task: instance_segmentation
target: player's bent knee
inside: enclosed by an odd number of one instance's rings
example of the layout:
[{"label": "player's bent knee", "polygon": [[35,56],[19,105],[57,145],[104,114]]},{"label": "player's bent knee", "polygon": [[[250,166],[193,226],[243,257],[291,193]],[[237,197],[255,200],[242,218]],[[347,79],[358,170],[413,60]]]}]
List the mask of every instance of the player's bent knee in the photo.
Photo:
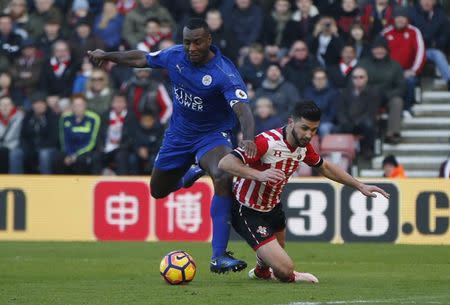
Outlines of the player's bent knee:
[{"label": "player's bent knee", "polygon": [[214,184],[217,185],[231,183],[232,181],[232,176],[223,170],[217,169],[211,173],[211,177],[213,181]]},{"label": "player's bent knee", "polygon": [[151,196],[156,199],[160,199],[165,197],[169,195],[171,193],[165,190],[160,190],[156,187],[152,187],[150,188],[151,192]]}]

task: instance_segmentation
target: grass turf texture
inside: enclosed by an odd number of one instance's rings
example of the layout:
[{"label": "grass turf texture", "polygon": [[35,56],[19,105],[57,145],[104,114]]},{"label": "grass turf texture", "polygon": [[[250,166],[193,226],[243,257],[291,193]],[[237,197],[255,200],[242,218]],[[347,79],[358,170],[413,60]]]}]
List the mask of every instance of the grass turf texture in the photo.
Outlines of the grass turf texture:
[{"label": "grass turf texture", "polygon": [[[299,284],[285,284],[247,279],[248,268],[242,272],[217,275],[209,272],[210,245],[206,243],[86,243],[0,242],[0,305],[93,305],[196,304],[297,304],[301,305],[332,304],[450,304],[450,246],[417,246],[382,244],[354,244],[336,245],[321,243],[288,243],[288,251],[296,262],[297,270],[307,271],[319,276],[319,285]],[[168,286],[159,275],[159,264],[163,254],[176,249],[187,250],[197,262],[197,276],[191,284],[182,286]],[[234,242],[229,246],[239,257],[248,261],[253,267],[255,253],[243,242]]]}]

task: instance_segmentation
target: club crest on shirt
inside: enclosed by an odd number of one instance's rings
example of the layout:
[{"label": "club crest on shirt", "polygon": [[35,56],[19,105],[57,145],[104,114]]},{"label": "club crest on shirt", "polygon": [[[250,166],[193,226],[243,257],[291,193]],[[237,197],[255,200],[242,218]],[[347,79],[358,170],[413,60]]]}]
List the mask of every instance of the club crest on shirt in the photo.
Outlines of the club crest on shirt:
[{"label": "club crest on shirt", "polygon": [[202,79],[202,83],[204,86],[208,86],[212,83],[212,79],[211,75],[207,75],[209,74],[205,75],[204,75]]},{"label": "club crest on shirt", "polygon": [[240,99],[247,99],[247,94],[241,89],[236,89],[235,93],[236,97],[238,97]]},{"label": "club crest on shirt", "polygon": [[264,226],[258,226],[258,228],[256,232],[260,234],[262,238],[263,237],[267,237],[268,235],[267,228]]}]

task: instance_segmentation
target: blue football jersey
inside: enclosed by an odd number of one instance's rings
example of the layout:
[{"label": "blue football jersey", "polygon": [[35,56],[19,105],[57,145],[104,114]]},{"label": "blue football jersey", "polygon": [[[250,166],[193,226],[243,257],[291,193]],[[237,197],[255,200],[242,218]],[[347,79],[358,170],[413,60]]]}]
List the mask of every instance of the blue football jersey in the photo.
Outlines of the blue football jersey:
[{"label": "blue football jersey", "polygon": [[179,136],[185,139],[192,139],[208,133],[231,130],[235,123],[235,115],[232,109],[233,105],[239,102],[248,102],[247,97],[246,87],[236,68],[232,62],[221,54],[216,46],[211,47],[215,55],[207,64],[200,66],[195,66],[189,61],[182,45],[176,46],[156,52],[148,53],[146,57],[148,64],[151,68],[167,68],[172,84],[173,96],[173,113],[171,118],[169,130],[173,136]]}]

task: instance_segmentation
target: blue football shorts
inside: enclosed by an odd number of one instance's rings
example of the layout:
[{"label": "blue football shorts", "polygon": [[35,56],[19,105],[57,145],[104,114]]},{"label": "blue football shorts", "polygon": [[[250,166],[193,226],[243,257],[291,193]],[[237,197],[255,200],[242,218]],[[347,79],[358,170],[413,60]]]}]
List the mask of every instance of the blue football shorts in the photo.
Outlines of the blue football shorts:
[{"label": "blue football shorts", "polygon": [[205,153],[219,146],[223,145],[232,148],[231,137],[230,132],[216,132],[200,136],[194,139],[188,139],[173,135],[168,129],[165,135],[163,142],[155,161],[154,167],[164,171],[182,168],[189,168],[193,163],[198,163]]}]

